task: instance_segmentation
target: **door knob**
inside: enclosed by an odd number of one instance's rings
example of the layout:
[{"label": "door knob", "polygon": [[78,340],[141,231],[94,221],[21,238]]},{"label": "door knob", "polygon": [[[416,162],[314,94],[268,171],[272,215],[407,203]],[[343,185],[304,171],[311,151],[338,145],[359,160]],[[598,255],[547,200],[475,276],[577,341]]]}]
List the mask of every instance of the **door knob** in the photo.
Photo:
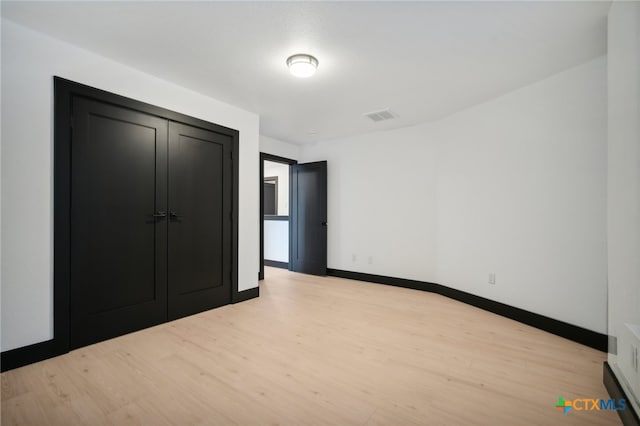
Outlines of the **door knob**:
[{"label": "door knob", "polygon": [[174,211],[170,211],[169,214],[171,219],[179,219],[185,217],[181,215],[179,215],[175,212]]},{"label": "door knob", "polygon": [[162,211],[159,211],[151,215],[155,218],[166,218],[167,216],[166,212]]}]

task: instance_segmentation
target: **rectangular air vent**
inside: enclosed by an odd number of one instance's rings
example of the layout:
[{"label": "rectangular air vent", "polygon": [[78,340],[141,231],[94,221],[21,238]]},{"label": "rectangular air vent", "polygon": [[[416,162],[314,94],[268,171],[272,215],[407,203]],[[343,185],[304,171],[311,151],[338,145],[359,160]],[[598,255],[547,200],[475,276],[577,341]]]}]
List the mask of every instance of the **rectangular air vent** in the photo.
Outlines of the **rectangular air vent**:
[{"label": "rectangular air vent", "polygon": [[388,110],[390,109],[382,109],[384,110],[375,111],[363,114],[370,119],[374,122],[386,121],[387,120],[393,119],[397,116],[393,114],[393,113]]}]

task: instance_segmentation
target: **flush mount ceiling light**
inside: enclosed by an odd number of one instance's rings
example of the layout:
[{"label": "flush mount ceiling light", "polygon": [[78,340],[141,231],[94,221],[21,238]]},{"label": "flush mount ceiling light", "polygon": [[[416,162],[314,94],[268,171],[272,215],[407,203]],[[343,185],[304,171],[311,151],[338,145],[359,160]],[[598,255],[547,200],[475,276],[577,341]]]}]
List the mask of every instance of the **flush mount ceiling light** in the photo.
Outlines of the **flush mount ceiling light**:
[{"label": "flush mount ceiling light", "polygon": [[286,63],[292,75],[302,78],[310,77],[315,73],[318,66],[318,60],[314,57],[310,55],[306,54],[295,54],[286,59]]}]

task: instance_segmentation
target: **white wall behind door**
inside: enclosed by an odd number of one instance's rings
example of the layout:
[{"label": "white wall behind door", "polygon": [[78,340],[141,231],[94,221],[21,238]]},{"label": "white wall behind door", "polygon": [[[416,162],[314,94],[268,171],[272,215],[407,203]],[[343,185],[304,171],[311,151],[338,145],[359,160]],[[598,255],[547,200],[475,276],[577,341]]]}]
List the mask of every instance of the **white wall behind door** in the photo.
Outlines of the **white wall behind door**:
[{"label": "white wall behind door", "polygon": [[289,165],[287,164],[268,161],[264,161],[264,177],[278,177],[277,188],[277,216],[289,216]]},{"label": "white wall behind door", "polygon": [[265,260],[269,260],[283,262],[289,262],[289,221],[271,220],[264,220],[264,256]]}]

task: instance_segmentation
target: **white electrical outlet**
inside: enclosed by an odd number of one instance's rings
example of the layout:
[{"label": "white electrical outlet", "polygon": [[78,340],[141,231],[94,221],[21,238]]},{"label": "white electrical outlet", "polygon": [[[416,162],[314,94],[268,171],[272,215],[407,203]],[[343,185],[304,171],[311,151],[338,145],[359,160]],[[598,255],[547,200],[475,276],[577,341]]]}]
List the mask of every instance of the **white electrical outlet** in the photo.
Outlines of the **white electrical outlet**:
[{"label": "white electrical outlet", "polygon": [[489,273],[489,276],[488,283],[492,285],[495,285],[496,274],[494,273]]},{"label": "white electrical outlet", "polygon": [[372,256],[369,256],[368,259],[368,264],[373,264],[373,260]]},{"label": "white electrical outlet", "polygon": [[356,254],[352,254],[352,261],[355,262],[357,261],[357,257]]},{"label": "white electrical outlet", "polygon": [[630,387],[631,394],[637,399],[640,399],[640,325],[636,324],[630,324],[626,323],[619,331],[617,338],[618,346],[618,356],[617,363],[620,370],[625,381]]}]

